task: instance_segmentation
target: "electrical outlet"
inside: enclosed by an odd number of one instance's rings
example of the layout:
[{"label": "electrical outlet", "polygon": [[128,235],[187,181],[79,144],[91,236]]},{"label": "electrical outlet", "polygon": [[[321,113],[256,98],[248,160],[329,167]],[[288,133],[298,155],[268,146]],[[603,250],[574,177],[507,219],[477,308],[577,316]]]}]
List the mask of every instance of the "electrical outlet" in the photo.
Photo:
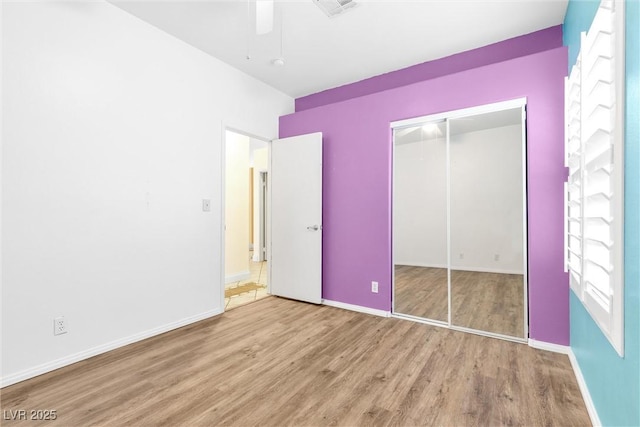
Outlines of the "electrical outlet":
[{"label": "electrical outlet", "polygon": [[374,293],[378,293],[378,282],[376,281],[372,281],[371,284],[371,292]]},{"label": "electrical outlet", "polygon": [[495,254],[494,257],[494,261],[498,261],[500,260],[500,256],[499,254]]},{"label": "electrical outlet", "polygon": [[209,212],[211,209],[211,200],[209,199],[203,199],[202,202],[202,211],[205,212]]},{"label": "electrical outlet", "polygon": [[54,318],[54,335],[59,335],[67,333],[67,325],[66,320],[63,316],[59,316],[61,317]]}]

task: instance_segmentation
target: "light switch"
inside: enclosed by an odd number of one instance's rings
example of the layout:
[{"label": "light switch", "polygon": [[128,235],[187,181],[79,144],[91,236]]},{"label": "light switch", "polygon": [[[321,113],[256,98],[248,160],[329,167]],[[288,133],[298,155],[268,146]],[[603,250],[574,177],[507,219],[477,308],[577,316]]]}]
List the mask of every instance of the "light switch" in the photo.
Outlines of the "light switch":
[{"label": "light switch", "polygon": [[209,212],[211,209],[211,200],[209,199],[203,199],[202,202],[202,208],[203,212]]}]

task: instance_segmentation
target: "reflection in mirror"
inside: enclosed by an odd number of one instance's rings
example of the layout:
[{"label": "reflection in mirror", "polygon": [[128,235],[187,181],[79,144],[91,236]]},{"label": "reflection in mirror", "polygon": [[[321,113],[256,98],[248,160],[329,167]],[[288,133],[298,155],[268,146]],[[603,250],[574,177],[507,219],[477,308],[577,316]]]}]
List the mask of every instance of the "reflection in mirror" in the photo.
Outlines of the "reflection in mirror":
[{"label": "reflection in mirror", "polygon": [[393,303],[394,313],[407,315],[439,321],[448,322],[447,234],[446,163],[446,128],[444,122],[433,122],[414,127],[394,130],[394,178],[393,201],[393,244],[395,269]]},{"label": "reflection in mirror", "polygon": [[524,338],[524,277],[526,265],[523,250],[524,227],[523,218],[523,148],[521,108],[450,120],[450,241],[452,325],[516,337]]}]

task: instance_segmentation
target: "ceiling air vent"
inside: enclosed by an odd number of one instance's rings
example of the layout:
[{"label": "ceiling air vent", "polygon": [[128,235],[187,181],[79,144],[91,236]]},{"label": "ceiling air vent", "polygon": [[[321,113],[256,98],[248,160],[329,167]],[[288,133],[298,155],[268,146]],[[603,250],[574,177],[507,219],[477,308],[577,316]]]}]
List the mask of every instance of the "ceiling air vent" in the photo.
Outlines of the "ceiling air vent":
[{"label": "ceiling air vent", "polygon": [[355,7],[358,4],[352,0],[312,0],[327,16],[331,18],[341,14],[351,8]]}]

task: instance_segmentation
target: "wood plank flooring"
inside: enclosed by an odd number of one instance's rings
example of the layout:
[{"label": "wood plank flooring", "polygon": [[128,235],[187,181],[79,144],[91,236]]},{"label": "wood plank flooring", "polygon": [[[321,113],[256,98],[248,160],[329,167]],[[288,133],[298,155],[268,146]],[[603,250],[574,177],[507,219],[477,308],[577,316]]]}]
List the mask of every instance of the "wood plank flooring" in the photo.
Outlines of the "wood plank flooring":
[{"label": "wood plank flooring", "polygon": [[[452,284],[452,324],[469,328],[522,338],[524,337],[524,288],[522,275],[475,272],[452,270],[451,276]],[[402,265],[395,265],[394,312],[430,319],[444,321],[448,321],[447,282],[447,270],[440,268],[419,267]]]},{"label": "wood plank flooring", "polygon": [[453,270],[451,274],[452,310],[452,324],[478,330],[524,338],[524,296],[523,275],[460,271]]},{"label": "wood plank flooring", "polygon": [[325,306],[317,306],[274,297],[269,297],[218,316],[78,363],[3,389],[2,410],[56,409],[58,417],[54,422],[18,422],[4,421],[2,425],[123,426],[177,425],[192,426],[360,426],[459,426],[474,425],[578,426],[589,425],[589,419],[567,356],[533,349],[528,346],[454,331],[399,319],[378,317]]},{"label": "wood plank flooring", "polygon": [[404,265],[395,265],[394,294],[394,311],[398,313],[447,322],[448,318],[448,280],[447,269],[443,268],[420,267]]}]

